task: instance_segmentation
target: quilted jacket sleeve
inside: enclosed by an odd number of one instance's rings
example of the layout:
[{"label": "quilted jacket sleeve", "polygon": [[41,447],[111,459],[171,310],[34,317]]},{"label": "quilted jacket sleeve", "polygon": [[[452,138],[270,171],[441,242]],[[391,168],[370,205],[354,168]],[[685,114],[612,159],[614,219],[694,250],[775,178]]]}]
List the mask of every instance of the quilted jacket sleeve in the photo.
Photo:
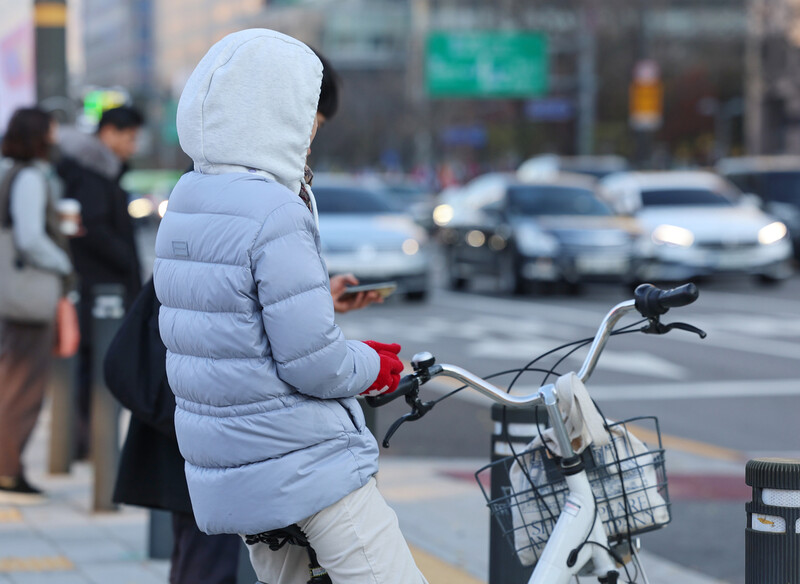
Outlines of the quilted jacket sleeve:
[{"label": "quilted jacket sleeve", "polygon": [[334,320],[334,309],[329,287],[329,278],[318,251],[312,216],[299,200],[280,206],[267,217],[251,248],[251,267],[257,288],[263,323],[279,377],[302,393],[324,399],[354,396],[365,390],[377,377],[379,369],[378,353],[359,341],[347,341]]}]

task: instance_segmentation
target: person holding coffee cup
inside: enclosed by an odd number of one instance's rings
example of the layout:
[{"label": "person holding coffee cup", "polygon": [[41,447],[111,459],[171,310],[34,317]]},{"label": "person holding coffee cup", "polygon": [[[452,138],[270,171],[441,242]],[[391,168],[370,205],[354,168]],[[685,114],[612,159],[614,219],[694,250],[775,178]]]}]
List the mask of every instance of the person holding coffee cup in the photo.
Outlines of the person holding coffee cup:
[{"label": "person holding coffee cup", "polygon": [[[8,204],[3,214],[6,226],[10,223],[14,248],[19,260],[32,267],[62,276],[65,295],[70,286],[73,267],[60,226],[62,222],[56,209],[61,192],[60,182],[48,160],[55,133],[55,124],[49,114],[38,108],[18,109],[12,116],[2,142],[3,159],[0,163],[0,198]],[[25,504],[42,500],[41,491],[28,482],[21,463],[22,452],[33,430],[42,406],[54,349],[56,310],[52,322],[21,322],[15,319],[0,320],[0,452],[0,503]],[[75,205],[70,208],[70,225],[74,219]]]}]

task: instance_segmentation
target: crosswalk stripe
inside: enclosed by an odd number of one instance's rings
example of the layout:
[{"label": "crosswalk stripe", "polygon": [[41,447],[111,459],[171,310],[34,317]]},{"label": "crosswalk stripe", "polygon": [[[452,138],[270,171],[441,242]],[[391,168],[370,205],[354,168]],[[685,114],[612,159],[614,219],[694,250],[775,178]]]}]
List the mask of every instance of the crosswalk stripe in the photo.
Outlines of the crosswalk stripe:
[{"label": "crosswalk stripe", "polygon": [[414,546],[409,546],[413,557],[419,569],[426,577],[429,581],[444,584],[484,584],[482,581],[465,572],[461,567],[454,566]]}]

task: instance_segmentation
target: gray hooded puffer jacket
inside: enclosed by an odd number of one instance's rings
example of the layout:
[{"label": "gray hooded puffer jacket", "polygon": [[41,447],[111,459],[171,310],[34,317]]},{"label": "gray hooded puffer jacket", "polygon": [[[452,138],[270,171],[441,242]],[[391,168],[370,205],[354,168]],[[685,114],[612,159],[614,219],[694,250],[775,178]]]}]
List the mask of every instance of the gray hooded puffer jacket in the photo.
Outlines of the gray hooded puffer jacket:
[{"label": "gray hooded puffer jacket", "polygon": [[177,120],[181,146],[195,161],[195,171],[184,176],[174,190],[157,236],[154,281],[161,307],[159,324],[167,350],[167,374],[177,402],[175,425],[198,526],[207,533],[257,533],[290,525],[330,505],[365,484],[377,470],[377,444],[365,426],[362,412],[354,397],[374,381],[380,368],[377,353],[361,342],[347,341],[335,323],[327,271],[320,255],[320,238],[312,216],[298,195],[320,87],[321,63],[305,45],[277,32],[258,29],[231,34],[212,47],[189,79],[180,101]]}]

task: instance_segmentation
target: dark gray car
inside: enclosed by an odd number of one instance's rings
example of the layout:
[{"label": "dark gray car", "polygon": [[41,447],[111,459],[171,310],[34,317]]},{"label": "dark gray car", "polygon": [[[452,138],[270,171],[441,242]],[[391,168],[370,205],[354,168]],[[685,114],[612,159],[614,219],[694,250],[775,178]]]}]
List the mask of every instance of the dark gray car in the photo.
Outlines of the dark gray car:
[{"label": "dark gray car", "polygon": [[548,285],[565,282],[573,291],[581,282],[599,280],[634,282],[645,259],[640,251],[640,231],[635,220],[618,216],[596,196],[593,182],[562,178],[536,183],[508,183],[501,199],[488,203],[471,216],[471,221],[459,224],[451,223],[441,233],[451,286],[455,288],[464,288],[475,275],[484,274],[496,277],[501,290],[511,293],[523,293],[534,281]]}]

